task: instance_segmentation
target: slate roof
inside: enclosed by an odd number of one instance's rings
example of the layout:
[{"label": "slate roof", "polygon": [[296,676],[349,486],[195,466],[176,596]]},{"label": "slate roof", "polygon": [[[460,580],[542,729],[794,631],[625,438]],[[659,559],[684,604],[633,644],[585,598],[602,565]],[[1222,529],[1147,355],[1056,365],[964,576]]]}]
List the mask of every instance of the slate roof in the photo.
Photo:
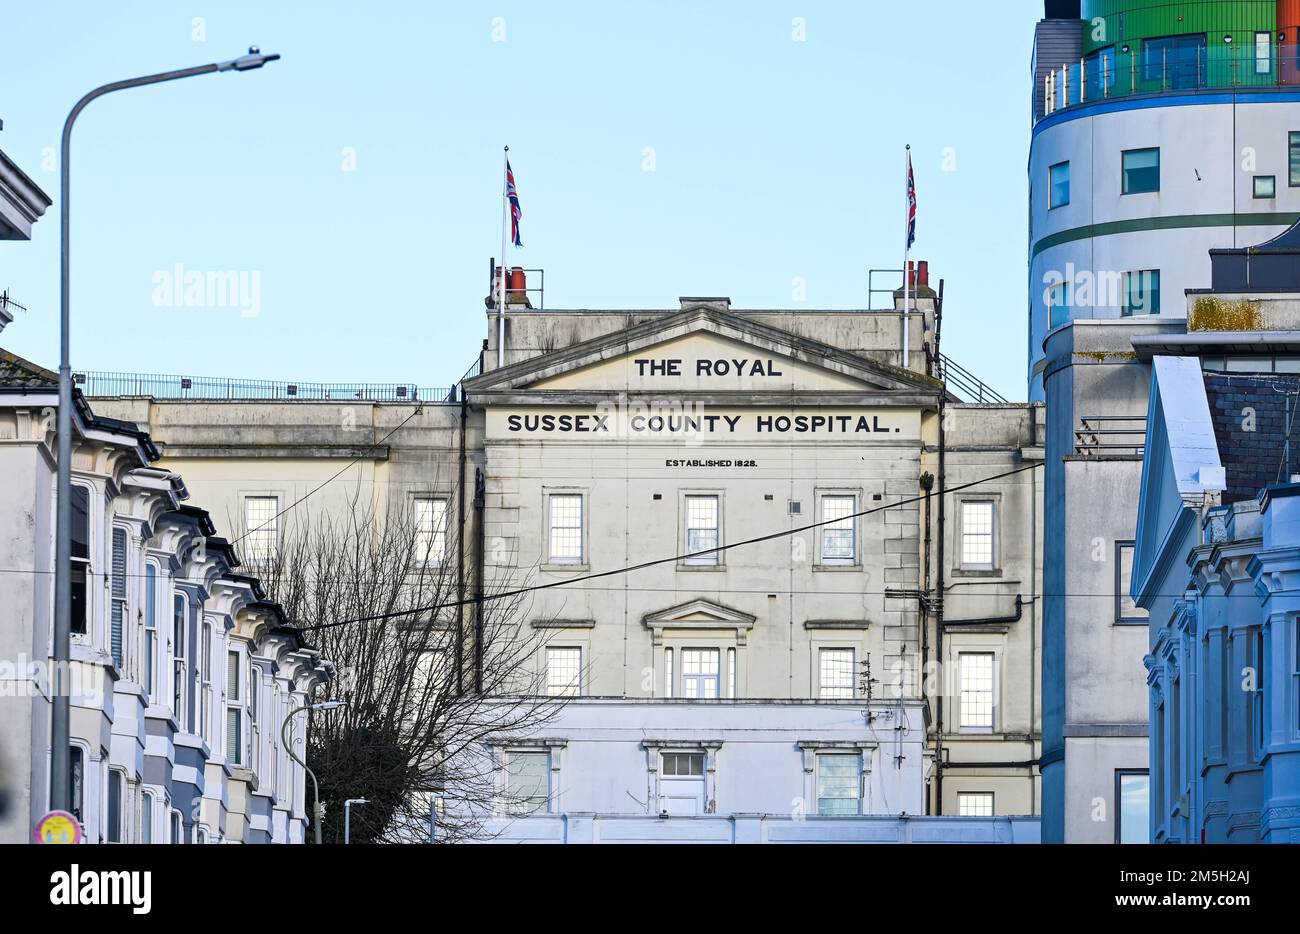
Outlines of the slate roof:
[{"label": "slate roof", "polygon": [[[58,374],[0,348],[0,393],[8,392],[18,394],[41,390],[56,391],[58,387]],[[96,415],[80,390],[73,386],[73,404],[87,426],[134,436],[144,449],[149,460],[158,460],[161,455],[148,432],[143,431],[133,422]]]},{"label": "slate roof", "polygon": [[49,388],[56,389],[58,384],[58,374],[39,366],[6,350],[0,349],[0,387],[30,389]]},{"label": "slate roof", "polygon": [[1239,374],[1207,372],[1203,375],[1221,462],[1225,468],[1226,485],[1223,504],[1253,499],[1266,487],[1289,480],[1284,463],[1288,420],[1290,424],[1291,473],[1300,473],[1300,374]]}]

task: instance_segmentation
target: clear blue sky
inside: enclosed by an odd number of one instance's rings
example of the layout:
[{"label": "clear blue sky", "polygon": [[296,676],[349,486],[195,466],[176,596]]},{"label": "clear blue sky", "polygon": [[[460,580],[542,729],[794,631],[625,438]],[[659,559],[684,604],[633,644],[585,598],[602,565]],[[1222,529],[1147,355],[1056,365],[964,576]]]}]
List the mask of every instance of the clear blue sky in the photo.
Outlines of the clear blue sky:
[{"label": "clear blue sky", "polygon": [[[1025,395],[1026,184],[1032,31],[1043,5],[1029,0],[870,2],[555,3],[99,2],[8,4],[0,69],[0,146],[53,197],[58,193],[57,151],[63,118],[79,95],[105,81],[237,56],[252,42],[284,58],[259,72],[213,75],[109,96],[93,104],[78,121],[73,147],[73,357],[76,368],[315,381],[454,382],[470,364],[484,335],[488,259],[500,252],[500,147],[508,142],[524,211],[523,248],[511,261],[546,269],[548,307],[666,308],[681,295],[728,295],[736,307],[863,308],[869,268],[901,264],[904,143],[913,144],[921,211],[915,252],[947,280],[945,352],[1013,399]],[[57,362],[58,204],[37,225],[32,243],[0,246],[0,285],[30,309],[0,334],[0,345],[48,366]],[[179,264],[192,271],[257,273],[261,305],[253,318],[235,308],[161,307],[155,277]],[[806,301],[792,302],[794,278],[806,281]],[[796,16],[805,22],[806,41],[793,41]],[[504,19],[505,41],[493,41],[496,17]],[[654,150],[654,171],[643,170],[646,148]]]}]

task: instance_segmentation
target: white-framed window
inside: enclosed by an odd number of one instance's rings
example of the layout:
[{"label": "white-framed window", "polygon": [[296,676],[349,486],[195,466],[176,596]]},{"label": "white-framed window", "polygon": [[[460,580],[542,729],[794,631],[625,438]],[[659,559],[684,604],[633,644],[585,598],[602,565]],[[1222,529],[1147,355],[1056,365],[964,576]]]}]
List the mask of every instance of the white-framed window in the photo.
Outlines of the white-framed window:
[{"label": "white-framed window", "polygon": [[672,647],[667,647],[664,652],[665,666],[665,697],[671,698],[675,696],[675,688],[674,653]]},{"label": "white-framed window", "polygon": [[82,747],[74,744],[70,746],[70,790],[71,812],[84,825],[87,819],[85,808],[85,770],[86,754]]},{"label": "white-framed window", "polygon": [[243,735],[244,731],[242,676],[241,654],[237,651],[229,651],[227,655],[226,718],[226,758],[231,764],[240,765],[245,764]]},{"label": "white-framed window", "polygon": [[153,843],[153,829],[154,797],[152,793],[144,791],[141,798],[141,825],[140,842],[147,845]]},{"label": "white-framed window", "polygon": [[1148,625],[1149,615],[1147,610],[1138,606],[1130,594],[1130,590],[1135,546],[1133,541],[1116,541],[1115,546],[1115,624],[1129,624]]},{"label": "white-framed window", "polygon": [[821,648],[818,654],[819,696],[823,699],[852,699],[855,695],[854,678],[855,653],[853,648]]},{"label": "white-framed window", "polygon": [[992,500],[970,500],[961,500],[960,523],[960,556],[962,568],[990,570],[995,567],[996,545],[996,503]]},{"label": "white-framed window", "polygon": [[859,815],[861,811],[861,786],[862,758],[860,753],[828,753],[816,753],[816,784],[817,814],[824,816],[842,816]]},{"label": "white-framed window", "polygon": [[[261,760],[259,741],[258,720],[259,700],[261,689],[261,670],[250,657],[248,661],[248,685],[246,693],[247,741],[249,767],[256,771],[260,770]],[[275,787],[272,780],[271,787]]]},{"label": "white-framed window", "polygon": [[514,813],[544,813],[549,811],[550,789],[550,755],[549,751],[524,750],[508,750],[506,754],[506,793],[509,810]]},{"label": "white-framed window", "polygon": [[124,655],[125,623],[127,612],[127,591],[128,535],[126,529],[114,528],[112,533],[110,598],[110,649],[114,665],[121,672],[124,668]]},{"label": "white-framed window", "polygon": [[958,814],[962,817],[994,817],[994,794],[990,792],[958,792]]},{"label": "white-framed window", "polygon": [[158,697],[155,675],[157,659],[158,614],[158,566],[151,560],[145,564],[145,600],[143,650],[144,655],[142,672],[143,688],[151,703],[157,703]]},{"label": "white-framed window", "polygon": [[212,739],[211,697],[213,693],[212,676],[212,648],[213,640],[211,624],[205,620],[200,630],[201,636],[201,643],[199,647],[199,673],[200,677],[199,698],[199,734],[207,739]]},{"label": "white-framed window", "polygon": [[188,675],[187,655],[188,601],[183,593],[177,592],[173,594],[172,670],[173,678],[173,711],[179,723],[185,724],[185,692]]},{"label": "white-framed window", "polygon": [[821,497],[822,520],[820,557],[823,562],[830,564],[854,564],[857,558],[856,543],[857,536],[856,497],[850,494],[826,494]]},{"label": "white-framed window", "polygon": [[243,553],[251,561],[264,561],[274,557],[278,546],[278,526],[279,500],[277,496],[258,495],[244,497],[244,520]]},{"label": "white-framed window", "polygon": [[715,699],[720,697],[720,654],[718,648],[682,648],[681,653],[682,679],[682,697],[692,699]]},{"label": "white-framed window", "polygon": [[584,496],[579,493],[551,493],[548,497],[548,519],[549,561],[553,564],[582,564],[584,560]]},{"label": "white-framed window", "polygon": [[662,752],[661,757],[661,776],[669,778],[696,778],[703,777],[705,769],[705,752]]},{"label": "white-framed window", "polygon": [[958,656],[960,686],[959,725],[962,730],[992,732],[994,725],[994,664],[995,654],[991,652],[960,652]]},{"label": "white-framed window", "polygon": [[74,634],[87,635],[90,616],[89,601],[90,596],[89,583],[92,571],[91,558],[91,531],[90,512],[91,492],[89,488],[80,484],[73,484],[71,491],[71,614],[70,631]]},{"label": "white-framed window", "polygon": [[182,816],[180,810],[172,810],[170,814],[169,829],[169,843],[175,845],[179,845],[184,844]]},{"label": "white-framed window", "polygon": [[715,494],[700,495],[691,494],[684,496],[685,524],[685,565],[714,566],[721,564],[721,552],[715,550],[721,545],[721,523],[720,497]]},{"label": "white-framed window", "polygon": [[105,840],[110,843],[125,843],[123,832],[125,801],[125,784],[123,772],[117,769],[109,769],[107,777],[107,793],[105,831]]},{"label": "white-framed window", "polygon": [[448,507],[448,501],[445,497],[419,496],[414,500],[414,513],[416,560],[426,564],[440,564],[446,556],[446,546]]},{"label": "white-framed window", "polygon": [[582,653],[580,647],[546,647],[546,662],[547,694],[551,696],[578,696],[581,692]]},{"label": "white-framed window", "polygon": [[727,648],[727,698],[734,699],[737,695],[737,650],[733,647]]}]

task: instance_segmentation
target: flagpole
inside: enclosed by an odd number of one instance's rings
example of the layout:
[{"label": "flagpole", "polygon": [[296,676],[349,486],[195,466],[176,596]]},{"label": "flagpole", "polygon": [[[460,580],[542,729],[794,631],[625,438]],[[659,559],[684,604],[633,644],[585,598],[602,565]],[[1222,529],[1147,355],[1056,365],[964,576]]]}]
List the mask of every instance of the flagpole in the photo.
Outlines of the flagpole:
[{"label": "flagpole", "polygon": [[502,178],[502,233],[500,271],[500,287],[498,297],[498,368],[504,367],[505,327],[505,320],[507,300],[506,284],[507,272],[506,254],[508,239],[509,210],[508,191],[508,144],[504,148]]},{"label": "flagpole", "polygon": [[904,291],[904,301],[902,321],[902,368],[907,369],[909,362],[910,287],[910,278],[909,271],[911,236],[911,180],[910,143],[906,146],[905,167],[905,257],[903,267]]}]

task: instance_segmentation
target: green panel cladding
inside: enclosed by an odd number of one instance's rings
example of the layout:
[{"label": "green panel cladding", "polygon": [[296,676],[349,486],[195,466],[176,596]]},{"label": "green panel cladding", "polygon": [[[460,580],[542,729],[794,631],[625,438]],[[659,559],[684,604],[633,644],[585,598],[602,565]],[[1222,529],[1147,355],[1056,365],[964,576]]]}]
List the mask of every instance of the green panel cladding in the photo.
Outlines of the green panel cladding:
[{"label": "green panel cladding", "polygon": [[[1279,0],[1196,0],[1182,3],[1169,0],[1082,0],[1084,71],[1089,97],[1145,93],[1201,87],[1265,86],[1279,84],[1278,55]],[[1257,43],[1259,34],[1266,34],[1268,46],[1262,50]],[[1174,37],[1187,37],[1175,42],[1158,42]]]}]

